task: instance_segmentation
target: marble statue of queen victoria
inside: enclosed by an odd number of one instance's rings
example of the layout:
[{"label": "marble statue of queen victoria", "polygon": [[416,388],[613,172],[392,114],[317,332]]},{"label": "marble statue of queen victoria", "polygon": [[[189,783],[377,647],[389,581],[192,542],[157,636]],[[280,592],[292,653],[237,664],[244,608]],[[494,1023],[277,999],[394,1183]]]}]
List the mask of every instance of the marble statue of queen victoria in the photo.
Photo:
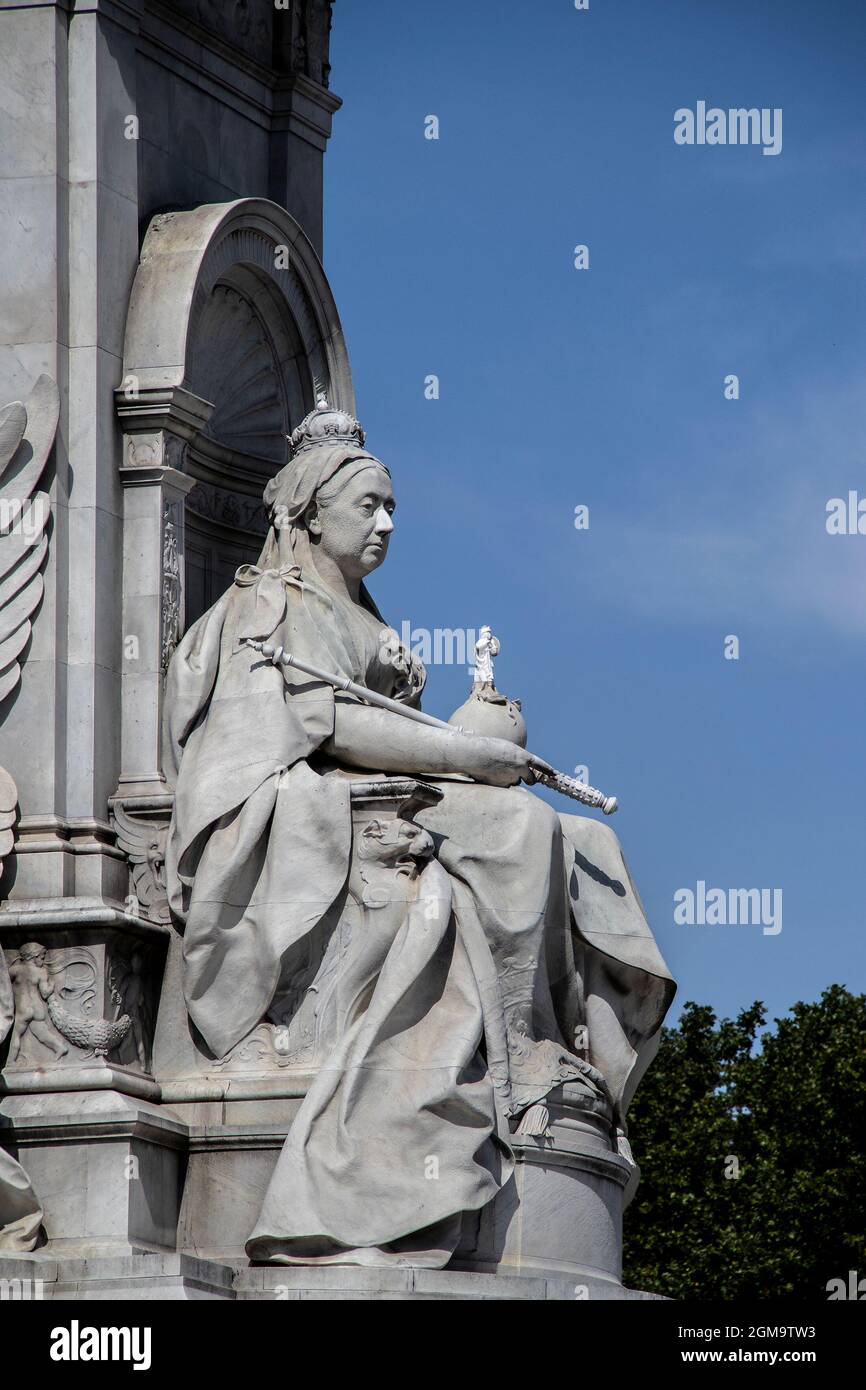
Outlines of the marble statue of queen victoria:
[{"label": "marble statue of queen victoria", "polygon": [[[624,1148],[627,1104],[652,1053],[674,991],[612,831],[592,817],[561,815],[519,783],[533,780],[528,754],[513,741],[428,727],[353,698],[251,649],[247,639],[282,648],[325,670],[417,707],[426,676],[418,661],[395,642],[363,582],[386,559],[395,506],[389,470],[367,450],[358,421],[322,401],[291,436],[292,458],[265,489],[270,531],[258,564],[242,566],[228,592],[189,629],[172,658],[166,688],[165,761],[177,789],[165,863],[171,909],[183,931],[183,987],[190,1020],[216,1059],[222,1057],[263,1020],[286,1022],[290,1038],[312,1046],[314,1077],[287,1137],[246,1250],[253,1261],[445,1266],[458,1244],[463,1216],[485,1207],[512,1178],[512,1136],[544,1130],[547,1104],[563,1087],[606,1125],[612,1152]],[[403,819],[353,818],[353,795],[376,780],[416,779],[412,811]],[[320,943],[318,975],[311,981],[302,970],[313,937]]]}]

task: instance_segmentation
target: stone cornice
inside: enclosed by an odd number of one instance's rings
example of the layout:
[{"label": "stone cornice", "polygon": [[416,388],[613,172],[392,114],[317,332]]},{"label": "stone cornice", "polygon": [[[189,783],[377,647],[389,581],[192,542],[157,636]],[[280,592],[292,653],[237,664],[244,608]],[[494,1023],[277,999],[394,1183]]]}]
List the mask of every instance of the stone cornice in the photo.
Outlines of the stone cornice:
[{"label": "stone cornice", "polygon": [[274,102],[271,129],[275,131],[287,130],[305,139],[323,152],[331,132],[332,115],[342,104],[342,100],[329,90],[321,87],[302,74],[280,79],[274,93]]},{"label": "stone cornice", "polygon": [[193,438],[205,427],[215,406],[182,387],[176,386],[138,387],[133,397],[128,396],[126,389],[122,385],[114,390],[117,414],[126,433],[153,433],[164,429],[186,440]]},{"label": "stone cornice", "polygon": [[[225,40],[159,0],[148,0],[142,17],[139,47],[143,53],[243,112],[249,118],[271,130],[289,128],[279,122],[288,116],[294,120],[291,130],[323,151],[331,129],[331,116],[343,103],[336,94],[300,73],[282,73],[239,51]],[[294,109],[300,103],[302,111]]]}]

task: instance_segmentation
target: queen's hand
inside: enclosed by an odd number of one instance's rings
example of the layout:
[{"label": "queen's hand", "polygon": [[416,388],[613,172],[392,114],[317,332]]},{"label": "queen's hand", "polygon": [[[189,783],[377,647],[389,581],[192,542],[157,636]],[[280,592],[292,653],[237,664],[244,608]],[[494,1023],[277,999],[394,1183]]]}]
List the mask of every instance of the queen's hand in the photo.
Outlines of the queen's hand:
[{"label": "queen's hand", "polygon": [[506,740],[467,733],[457,733],[453,738],[454,771],[460,771],[485,784],[503,787],[507,787],[534,780],[532,769],[532,756],[524,749]]},{"label": "queen's hand", "polygon": [[506,740],[455,730],[432,727],[412,722],[393,712],[342,700],[339,696],[336,701],[334,734],[324,747],[330,754],[349,766],[412,775],[458,774],[471,777],[481,783],[503,787],[534,781],[533,766],[546,766],[524,749]]}]

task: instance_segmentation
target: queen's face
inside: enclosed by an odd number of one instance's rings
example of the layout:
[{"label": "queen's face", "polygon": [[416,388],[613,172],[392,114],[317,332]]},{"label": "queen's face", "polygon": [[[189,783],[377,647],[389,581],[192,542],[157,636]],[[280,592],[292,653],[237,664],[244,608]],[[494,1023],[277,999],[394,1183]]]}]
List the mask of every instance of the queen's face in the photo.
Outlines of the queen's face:
[{"label": "queen's face", "polygon": [[344,576],[351,579],[363,579],[384,561],[393,527],[392,515],[396,505],[389,477],[383,468],[372,466],[354,475],[327,504],[319,505],[310,529],[317,537],[322,552],[339,567]]}]

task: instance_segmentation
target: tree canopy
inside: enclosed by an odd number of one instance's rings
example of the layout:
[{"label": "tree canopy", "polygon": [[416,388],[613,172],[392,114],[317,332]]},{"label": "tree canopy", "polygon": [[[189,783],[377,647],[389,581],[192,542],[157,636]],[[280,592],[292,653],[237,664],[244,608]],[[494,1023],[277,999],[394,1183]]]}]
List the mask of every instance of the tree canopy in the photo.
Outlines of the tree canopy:
[{"label": "tree canopy", "polygon": [[657,1057],[642,1082],[629,1113],[630,1142],[643,1174],[638,1192],[625,1216],[624,1283],[678,1299],[826,1299],[828,1280],[847,1279],[849,1269],[866,1275],[866,997],[834,984],[815,1003],[797,1003],[766,1032],[764,1004],[756,1001],[735,1018],[718,1020],[711,1008],[688,1001],[676,1028],[665,1028]]}]

